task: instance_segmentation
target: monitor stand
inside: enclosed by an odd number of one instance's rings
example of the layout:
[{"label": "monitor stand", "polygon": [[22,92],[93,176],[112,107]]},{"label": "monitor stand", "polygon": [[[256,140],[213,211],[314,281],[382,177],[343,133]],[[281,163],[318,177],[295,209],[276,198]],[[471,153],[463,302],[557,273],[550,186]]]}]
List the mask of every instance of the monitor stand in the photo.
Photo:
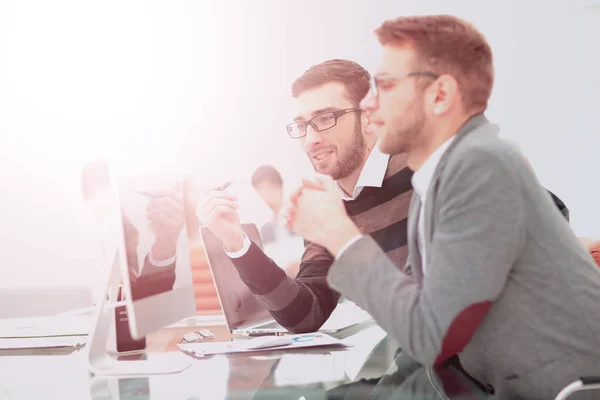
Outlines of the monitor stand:
[{"label": "monitor stand", "polygon": [[117,298],[121,281],[121,274],[119,249],[115,254],[107,285],[107,289],[104,293],[108,293],[108,299],[99,299],[96,314],[96,322],[88,344],[89,352],[88,358],[90,372],[96,375],[109,376],[143,376],[161,374],[171,374],[180,372],[191,366],[190,357],[180,352],[174,352],[152,355],[145,360],[117,360],[108,350],[109,338],[115,335],[115,326],[114,322],[115,308],[124,304],[124,302],[118,302]]}]

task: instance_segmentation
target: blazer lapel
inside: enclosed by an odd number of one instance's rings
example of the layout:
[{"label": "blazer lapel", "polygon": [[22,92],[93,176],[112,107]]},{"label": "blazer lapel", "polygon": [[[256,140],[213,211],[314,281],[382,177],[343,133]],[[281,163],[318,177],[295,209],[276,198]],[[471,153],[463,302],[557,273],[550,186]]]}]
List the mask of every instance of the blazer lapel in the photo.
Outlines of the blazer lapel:
[{"label": "blazer lapel", "polygon": [[418,219],[421,207],[421,201],[419,195],[413,191],[409,208],[408,223],[408,241],[409,259],[413,275],[419,282],[422,278],[422,261],[417,242],[418,228]]},{"label": "blazer lapel", "polygon": [[446,166],[449,156],[452,152],[460,143],[468,133],[482,129],[487,129],[490,134],[499,134],[499,127],[495,124],[491,124],[482,113],[470,119],[458,132],[455,139],[445,152],[440,161],[434,173],[426,195],[427,197],[424,213],[424,223],[426,247],[429,247],[432,240],[434,221],[434,214],[433,210],[436,209],[437,191],[440,181],[440,176]]}]

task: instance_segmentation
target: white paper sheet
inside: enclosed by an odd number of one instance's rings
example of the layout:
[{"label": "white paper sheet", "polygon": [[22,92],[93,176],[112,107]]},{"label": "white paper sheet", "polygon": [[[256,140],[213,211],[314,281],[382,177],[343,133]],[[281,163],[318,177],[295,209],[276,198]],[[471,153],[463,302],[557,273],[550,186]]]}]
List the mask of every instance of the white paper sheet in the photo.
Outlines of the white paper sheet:
[{"label": "white paper sheet", "polygon": [[72,337],[53,337],[31,338],[0,338],[0,349],[4,350],[19,349],[52,348],[58,348],[82,346],[87,342],[87,337],[78,336]]},{"label": "white paper sheet", "polygon": [[292,344],[270,348],[250,349],[245,348],[234,341],[222,342],[203,342],[179,344],[177,345],[184,353],[199,357],[206,355],[265,351],[286,350],[292,350],[300,348],[304,348],[322,346],[344,346],[343,342],[329,335],[322,333],[311,333],[307,334],[289,335],[293,340]]},{"label": "white paper sheet", "polygon": [[76,315],[74,316],[58,316],[48,317],[22,318],[0,319],[0,338],[27,338],[40,337],[71,336],[77,335],[86,336],[91,332],[93,325],[93,317],[90,315]]}]

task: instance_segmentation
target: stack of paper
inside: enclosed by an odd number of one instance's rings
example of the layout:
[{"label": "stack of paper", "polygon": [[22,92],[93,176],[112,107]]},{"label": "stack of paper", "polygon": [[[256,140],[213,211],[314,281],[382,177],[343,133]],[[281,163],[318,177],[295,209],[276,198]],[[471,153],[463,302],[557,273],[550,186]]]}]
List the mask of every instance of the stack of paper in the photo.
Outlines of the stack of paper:
[{"label": "stack of paper", "polygon": [[61,316],[26,318],[18,318],[4,319],[0,320],[0,349],[56,348],[63,347],[73,347],[85,344],[93,326],[93,317],[89,315],[77,315],[73,316]]},{"label": "stack of paper", "polygon": [[84,336],[89,334],[93,326],[93,317],[88,315],[79,315],[75,316],[64,316],[45,317],[0,319],[0,338],[15,338],[38,337],[65,336],[82,335]]},{"label": "stack of paper", "polygon": [[24,338],[0,338],[0,350],[30,349],[78,347],[85,345],[87,341],[87,337],[79,336],[74,336],[68,337],[46,337]]}]

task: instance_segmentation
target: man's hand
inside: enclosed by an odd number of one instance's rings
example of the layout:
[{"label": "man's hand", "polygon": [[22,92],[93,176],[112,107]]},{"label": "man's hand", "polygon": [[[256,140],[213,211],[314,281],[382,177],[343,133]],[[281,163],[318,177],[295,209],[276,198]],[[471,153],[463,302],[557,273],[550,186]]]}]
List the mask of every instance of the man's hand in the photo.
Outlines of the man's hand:
[{"label": "man's hand", "polygon": [[242,249],[245,236],[241,226],[239,216],[237,212],[238,206],[236,197],[225,192],[218,187],[209,191],[206,196],[199,217],[201,225],[207,226],[223,244],[226,250],[230,252],[235,252]]},{"label": "man's hand", "polygon": [[129,255],[136,255],[139,242],[139,233],[138,231],[129,218],[125,215],[124,210],[121,210],[122,220],[124,232],[124,236],[126,248],[126,253]]},{"label": "man's hand", "polygon": [[155,233],[155,241],[152,247],[152,256],[158,261],[166,260],[174,256],[176,252],[176,246],[183,227],[185,219],[183,201],[180,193],[175,190],[167,190],[153,193],[155,197],[149,204],[147,208],[147,218],[150,222],[152,231]]},{"label": "man's hand", "polygon": [[288,225],[295,232],[310,241],[321,245],[328,249],[335,257],[343,245],[353,237],[361,233],[348,216],[338,190],[332,178],[324,175],[317,175],[316,181],[303,180],[303,185],[291,195],[290,202],[284,212]]}]

